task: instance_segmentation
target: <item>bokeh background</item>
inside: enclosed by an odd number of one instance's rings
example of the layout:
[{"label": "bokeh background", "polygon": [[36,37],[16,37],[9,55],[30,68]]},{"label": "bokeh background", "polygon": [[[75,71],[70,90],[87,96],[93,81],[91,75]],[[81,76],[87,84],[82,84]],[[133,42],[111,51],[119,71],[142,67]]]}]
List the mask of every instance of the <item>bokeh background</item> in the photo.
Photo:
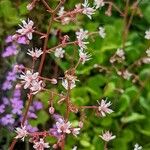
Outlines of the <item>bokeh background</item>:
[{"label": "bokeh background", "polygon": [[[106,33],[106,38],[103,39],[98,36],[91,37],[88,47],[88,52],[92,53],[92,59],[84,65],[80,65],[77,70],[76,73],[80,82],[77,83],[77,87],[72,90],[71,95],[72,102],[77,105],[96,105],[97,101],[107,97],[112,103],[113,113],[104,118],[99,117],[91,110],[85,111],[86,115],[83,130],[82,128],[81,133],[77,138],[70,136],[67,139],[66,146],[66,150],[70,150],[75,145],[77,145],[79,150],[102,150],[104,144],[99,135],[102,131],[109,130],[113,132],[116,136],[116,139],[110,142],[108,149],[117,150],[131,150],[137,142],[142,145],[144,150],[150,150],[150,68],[149,64],[138,65],[137,60],[146,55],[145,51],[149,48],[150,42],[144,38],[146,30],[150,28],[150,0],[140,0],[138,12],[134,16],[126,43],[125,52],[126,59],[123,63],[114,65],[120,70],[127,68],[133,74],[137,75],[138,79],[135,83],[131,79],[127,80],[117,74],[116,70],[109,61],[111,57],[122,44],[122,34],[124,25],[123,18],[113,8],[111,17],[104,15],[108,5],[97,11],[91,21],[85,16],[79,15],[77,21],[68,25],[62,25],[59,23],[54,23],[52,32],[48,43],[48,47],[52,47],[58,43],[58,40],[55,31],[59,32],[63,35],[69,35],[71,40],[75,40],[75,31],[81,28],[87,29],[92,32],[98,30],[99,25],[105,27]],[[21,19],[25,19],[29,18],[34,21],[36,26],[40,31],[45,32],[47,27],[48,20],[50,16],[45,10],[42,4],[36,6],[34,10],[30,12],[25,8],[29,2],[25,0],[0,0],[0,54],[4,51],[7,45],[5,41],[6,37],[15,33],[16,30]],[[2,104],[4,96],[11,100],[15,85],[9,90],[2,90],[2,86],[6,78],[8,72],[15,63],[20,63],[28,67],[31,65],[31,59],[26,54],[26,49],[33,47],[42,47],[44,41],[39,39],[39,36],[35,35],[29,45],[19,45],[19,53],[15,56],[4,58],[0,57],[0,84],[1,88],[0,99],[0,104]],[[65,48],[66,54],[62,60],[55,58],[53,54],[47,56],[45,65],[44,67],[43,76],[52,77],[63,77],[66,70],[78,61],[78,54],[74,53],[74,47],[69,46]],[[43,108],[36,112],[38,119],[31,119],[30,124],[42,130],[47,129],[52,126],[53,121],[48,111],[48,107],[49,93],[43,92],[38,94],[35,98],[43,103]],[[1,123],[0,128],[0,150],[7,150],[8,146],[15,134],[14,134],[12,130],[15,126],[9,124],[4,126]],[[16,150],[22,149],[29,150],[33,147],[27,142],[17,142]],[[78,0],[67,0],[65,7],[66,10],[73,9]],[[76,114],[71,114],[70,119],[73,124],[77,125],[79,119],[82,114],[78,113]],[[64,91],[60,81],[57,86],[48,85],[48,87],[55,91],[60,93]],[[55,108],[57,113],[63,114],[65,110],[65,106],[55,103]],[[121,0],[114,0],[115,3],[122,11],[125,7],[125,1]],[[4,112],[0,114],[0,119],[9,112],[11,112],[11,107]],[[21,98],[23,99],[23,103],[26,104],[26,94],[22,91]],[[94,67],[95,63],[107,69],[101,70]],[[55,7],[58,1],[53,0],[49,3],[53,7]],[[55,139],[47,139],[51,143],[55,143]],[[13,117],[17,120],[17,115]],[[131,10],[130,8],[129,14],[131,14]],[[37,63],[37,69],[39,64]],[[133,2],[131,1],[131,6]]]}]

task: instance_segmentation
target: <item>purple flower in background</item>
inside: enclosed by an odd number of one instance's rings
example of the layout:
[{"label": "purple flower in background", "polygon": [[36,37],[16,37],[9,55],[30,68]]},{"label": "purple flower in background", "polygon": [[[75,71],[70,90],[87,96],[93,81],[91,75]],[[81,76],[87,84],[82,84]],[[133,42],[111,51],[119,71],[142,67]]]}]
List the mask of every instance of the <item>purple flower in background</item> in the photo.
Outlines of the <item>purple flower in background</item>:
[{"label": "purple flower in background", "polygon": [[7,97],[3,97],[2,100],[3,104],[6,106],[10,104],[9,99]]},{"label": "purple flower in background", "polygon": [[14,44],[12,45],[11,45],[5,48],[4,52],[2,53],[2,57],[5,57],[3,58],[8,57],[14,55],[16,55],[18,52],[17,46]]},{"label": "purple flower in background", "polygon": [[14,119],[12,114],[6,114],[5,116],[1,118],[1,124],[4,125],[10,125],[14,124],[15,120],[16,119]]},{"label": "purple flower in background", "polygon": [[9,43],[13,41],[12,38],[12,36],[10,34],[5,40],[6,43]]},{"label": "purple flower in background", "polygon": [[34,101],[33,104],[33,106],[35,110],[39,110],[43,108],[43,104],[39,101]]},{"label": "purple flower in background", "polygon": [[0,113],[6,112],[5,111],[5,105],[3,104],[1,105],[0,106]]},{"label": "purple flower in background", "polygon": [[12,83],[9,81],[5,81],[2,86],[2,90],[5,90],[3,91],[8,90],[12,88]]}]

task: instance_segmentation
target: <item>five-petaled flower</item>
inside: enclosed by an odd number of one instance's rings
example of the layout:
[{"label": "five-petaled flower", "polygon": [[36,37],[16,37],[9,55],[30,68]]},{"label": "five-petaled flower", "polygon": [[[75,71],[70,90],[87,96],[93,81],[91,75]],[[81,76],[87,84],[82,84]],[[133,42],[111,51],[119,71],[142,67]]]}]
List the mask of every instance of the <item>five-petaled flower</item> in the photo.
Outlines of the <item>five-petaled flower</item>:
[{"label": "five-petaled flower", "polygon": [[134,150],[142,150],[142,146],[140,146],[140,145],[136,143],[134,146]]},{"label": "five-petaled flower", "polygon": [[33,29],[34,22],[33,21],[28,19],[27,22],[24,20],[22,22],[23,26],[19,25],[21,28],[22,29],[18,29],[16,32],[23,36],[24,35],[26,35],[29,40],[33,39],[32,38],[32,34],[34,30]]},{"label": "five-petaled flower", "polygon": [[63,58],[64,56],[65,51],[60,47],[61,48],[56,48],[54,55],[59,58]]},{"label": "five-petaled flower", "polygon": [[71,132],[71,124],[68,120],[68,122],[65,122],[63,119],[59,118],[60,119],[56,122],[57,132],[59,133],[63,133],[61,134],[65,133],[70,134]]},{"label": "five-petaled flower", "polygon": [[102,117],[105,117],[106,115],[106,113],[110,114],[114,111],[108,107],[111,106],[111,102],[107,102],[107,100],[103,100],[102,98],[101,102],[98,101],[99,106],[98,107],[98,111]]},{"label": "five-petaled flower", "polygon": [[86,52],[82,49],[79,50],[79,55],[81,63],[83,64],[87,61],[91,59],[91,55]]},{"label": "five-petaled flower", "polygon": [[69,88],[72,89],[76,86],[75,81],[77,80],[72,80],[72,81],[65,79],[62,80],[62,85],[67,91]]},{"label": "five-petaled flower", "polygon": [[146,39],[150,40],[150,29],[146,31],[145,34],[145,39]]},{"label": "five-petaled flower", "polygon": [[106,34],[105,32],[105,28],[101,27],[99,27],[99,33],[100,37],[105,38]]},{"label": "five-petaled flower", "polygon": [[105,5],[104,0],[94,0],[94,4],[96,8],[97,9],[103,7]]},{"label": "five-petaled flower", "polygon": [[26,126],[22,126],[21,128],[19,127],[17,127],[15,133],[16,131],[17,135],[15,138],[18,139],[22,139],[20,140],[24,141],[24,138],[27,137],[28,133],[26,129]]},{"label": "five-petaled flower", "polygon": [[33,47],[31,51],[29,48],[27,54],[34,58],[39,58],[43,53],[41,49],[35,48],[34,50]]},{"label": "five-petaled flower", "polygon": [[95,9],[91,7],[89,7],[89,5],[88,0],[85,0],[84,3],[83,5],[82,3],[83,9],[83,14],[87,15],[90,19],[93,17],[91,17],[94,13],[95,15]]},{"label": "five-petaled flower", "polygon": [[111,140],[115,139],[117,137],[114,135],[112,135],[112,133],[108,131],[104,132],[106,133],[101,133],[103,134],[98,136],[101,137],[105,142],[109,142]]},{"label": "five-petaled flower", "polygon": [[43,139],[41,137],[40,140],[36,142],[34,142],[33,148],[37,150],[44,150],[44,148],[49,148],[50,147],[48,143],[45,143]]}]

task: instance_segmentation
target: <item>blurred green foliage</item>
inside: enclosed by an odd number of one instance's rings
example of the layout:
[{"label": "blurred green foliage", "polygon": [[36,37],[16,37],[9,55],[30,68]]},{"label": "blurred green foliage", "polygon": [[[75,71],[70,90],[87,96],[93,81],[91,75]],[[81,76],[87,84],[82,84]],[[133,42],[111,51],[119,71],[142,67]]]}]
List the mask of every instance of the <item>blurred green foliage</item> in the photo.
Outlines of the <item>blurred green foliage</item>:
[{"label": "blurred green foliage", "polygon": [[[134,83],[130,80],[128,81],[117,75],[116,71],[114,70],[109,61],[110,57],[115,53],[116,49],[122,46],[123,19],[113,8],[112,16],[108,17],[104,13],[107,7],[101,9],[94,15],[92,20],[88,20],[88,17],[78,16],[78,22],[73,23],[64,26],[57,23],[53,24],[54,29],[59,29],[64,33],[69,35],[73,40],[75,37],[73,32],[82,27],[90,31],[94,31],[98,29],[99,26],[104,26],[106,30],[106,38],[102,39],[97,36],[93,38],[91,37],[90,43],[87,50],[92,54],[92,59],[84,65],[80,65],[76,72],[79,80],[76,88],[72,90],[71,97],[72,102],[78,105],[94,105],[98,103],[96,101],[106,97],[112,101],[113,114],[105,118],[98,117],[90,110],[86,112],[85,124],[80,135],[76,138],[69,136],[67,139],[66,150],[70,150],[75,145],[77,145],[79,150],[99,150],[103,149],[103,142],[98,135],[105,130],[111,130],[117,137],[116,139],[109,143],[109,149],[118,150],[131,150],[136,142],[142,145],[144,150],[150,150],[150,88],[149,84],[150,76],[150,65],[141,65],[143,66],[133,68],[129,71],[139,75],[139,79],[146,84],[142,88],[139,83]],[[10,0],[0,0],[0,37],[1,51],[4,47],[4,38],[8,35],[14,33],[17,28],[20,19],[29,18],[35,21],[36,27],[44,32],[46,29],[49,16],[42,7],[42,5],[38,5],[30,14],[26,9],[27,1],[23,0],[18,0],[14,1]],[[144,39],[144,33],[150,26],[150,1],[143,1],[139,4],[143,17],[140,17],[136,14],[131,25],[129,34],[125,49],[126,57],[125,64],[116,67],[128,67],[145,54],[145,50],[150,46],[150,42]],[[49,118],[50,116],[46,110],[49,108],[47,102],[49,97],[48,93],[41,93],[36,96],[43,101],[45,110],[39,112],[37,120],[32,120],[30,124],[37,125],[41,124],[44,128],[48,128]],[[77,53],[72,59],[72,56],[74,49],[71,45],[65,49],[68,54],[64,60],[60,60],[56,59],[55,62],[61,71],[58,75],[63,75],[63,71],[67,70],[70,66],[70,60],[75,59],[74,64],[78,59]],[[110,73],[101,72],[93,67],[95,63],[110,69]],[[66,9],[73,8],[78,1],[68,0],[65,6]],[[42,47],[42,42],[36,42],[39,40],[35,36],[30,46]],[[49,47],[57,44],[57,37],[51,36],[49,43]],[[64,113],[66,107],[56,104],[55,105],[57,112]],[[79,118],[78,115],[71,115],[70,118],[72,122],[76,125]],[[125,7],[124,1],[116,0],[116,4],[122,9]],[[53,86],[53,90],[60,92],[63,90],[61,83],[59,89]],[[2,59],[1,68],[5,66],[5,60]],[[52,55],[48,58],[52,61],[54,61],[54,57]],[[7,135],[6,139],[10,139],[8,131]],[[50,3],[54,7],[56,3]],[[43,74],[50,76],[48,72]],[[52,139],[46,139],[51,142],[52,142]],[[50,66],[45,66],[46,70]],[[123,92],[119,92],[120,88]]]}]

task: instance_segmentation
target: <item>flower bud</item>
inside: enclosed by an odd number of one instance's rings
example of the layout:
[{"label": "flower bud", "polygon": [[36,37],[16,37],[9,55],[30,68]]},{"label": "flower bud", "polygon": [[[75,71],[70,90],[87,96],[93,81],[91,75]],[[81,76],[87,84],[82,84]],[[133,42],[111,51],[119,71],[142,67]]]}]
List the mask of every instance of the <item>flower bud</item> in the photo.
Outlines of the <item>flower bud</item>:
[{"label": "flower bud", "polygon": [[51,81],[52,84],[57,84],[57,80],[54,78],[52,78]]},{"label": "flower bud", "polygon": [[30,11],[33,9],[34,5],[31,3],[30,2],[27,6],[27,10]]},{"label": "flower bud", "polygon": [[83,126],[83,122],[81,120],[78,124],[78,125],[81,129]]},{"label": "flower bud", "polygon": [[50,107],[49,109],[49,113],[52,114],[54,114],[55,109],[53,108],[55,107]]}]

